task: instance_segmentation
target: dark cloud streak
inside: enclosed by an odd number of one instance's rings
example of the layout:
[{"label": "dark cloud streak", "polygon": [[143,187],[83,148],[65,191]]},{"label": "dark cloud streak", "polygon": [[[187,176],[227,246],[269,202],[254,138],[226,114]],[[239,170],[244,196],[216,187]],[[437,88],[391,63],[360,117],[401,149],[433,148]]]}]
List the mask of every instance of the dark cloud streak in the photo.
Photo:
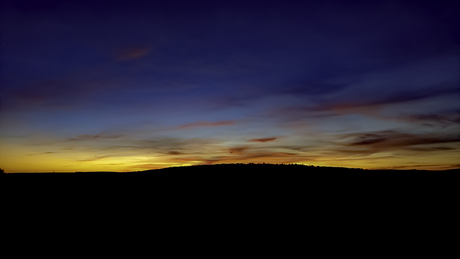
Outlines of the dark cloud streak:
[{"label": "dark cloud streak", "polygon": [[340,150],[344,152],[352,152],[367,154],[386,151],[408,150],[424,152],[437,151],[455,150],[455,148],[447,146],[431,146],[429,145],[444,144],[451,144],[460,142],[460,134],[442,134],[438,133],[432,134],[411,134],[388,130],[386,131],[382,131],[370,133],[356,133],[344,135],[340,138],[346,142],[341,141],[338,145],[344,147],[353,147],[361,149],[344,150]]},{"label": "dark cloud streak", "polygon": [[277,137],[274,137],[270,138],[263,138],[251,139],[247,141],[256,142],[268,142],[273,141],[277,139]]}]

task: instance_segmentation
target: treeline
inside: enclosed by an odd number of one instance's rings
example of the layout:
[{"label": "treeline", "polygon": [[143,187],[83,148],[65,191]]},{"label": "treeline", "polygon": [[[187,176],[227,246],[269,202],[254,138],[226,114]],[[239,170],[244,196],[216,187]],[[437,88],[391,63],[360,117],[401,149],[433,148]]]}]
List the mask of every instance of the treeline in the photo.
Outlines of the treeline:
[{"label": "treeline", "polygon": [[361,170],[365,170],[362,168],[352,168],[342,167],[322,166],[309,165],[294,163],[222,163],[220,164],[205,164],[186,166],[179,166],[169,167],[167,168],[188,167],[200,167],[221,166],[243,166],[254,165],[261,166],[259,165],[272,166],[290,166],[310,168],[314,168],[333,169],[346,169]]}]

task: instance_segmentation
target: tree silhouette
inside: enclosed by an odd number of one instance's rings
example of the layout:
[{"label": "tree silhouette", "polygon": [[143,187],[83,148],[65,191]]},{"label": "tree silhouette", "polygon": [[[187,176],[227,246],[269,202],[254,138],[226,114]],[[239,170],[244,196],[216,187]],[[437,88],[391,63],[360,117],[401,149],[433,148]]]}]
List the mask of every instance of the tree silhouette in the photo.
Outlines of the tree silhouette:
[{"label": "tree silhouette", "polygon": [[0,169],[0,174],[5,174],[4,170],[1,168]]}]

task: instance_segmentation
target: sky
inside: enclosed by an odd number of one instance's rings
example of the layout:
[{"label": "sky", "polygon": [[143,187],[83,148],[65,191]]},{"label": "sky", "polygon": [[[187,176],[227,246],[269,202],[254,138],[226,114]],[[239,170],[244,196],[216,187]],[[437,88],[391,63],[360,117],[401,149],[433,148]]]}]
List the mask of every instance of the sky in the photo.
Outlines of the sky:
[{"label": "sky", "polygon": [[9,172],[137,171],[175,166],[230,163],[294,163],[319,166],[334,166],[373,169],[411,169],[440,170],[457,168],[460,161],[460,26],[458,21],[460,5],[457,1],[207,1],[125,1],[3,0],[1,4],[0,89],[0,167]]}]

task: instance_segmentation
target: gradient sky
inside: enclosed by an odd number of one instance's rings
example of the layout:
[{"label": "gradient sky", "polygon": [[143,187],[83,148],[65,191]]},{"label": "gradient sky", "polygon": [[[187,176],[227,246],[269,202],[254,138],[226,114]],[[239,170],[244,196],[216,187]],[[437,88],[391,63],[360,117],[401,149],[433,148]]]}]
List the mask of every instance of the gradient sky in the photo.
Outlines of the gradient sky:
[{"label": "gradient sky", "polygon": [[195,164],[267,162],[368,168],[421,169],[434,170],[456,168],[460,160],[460,29],[458,1],[193,1],[129,1],[3,0],[1,10],[0,167],[10,172],[134,171]]}]

